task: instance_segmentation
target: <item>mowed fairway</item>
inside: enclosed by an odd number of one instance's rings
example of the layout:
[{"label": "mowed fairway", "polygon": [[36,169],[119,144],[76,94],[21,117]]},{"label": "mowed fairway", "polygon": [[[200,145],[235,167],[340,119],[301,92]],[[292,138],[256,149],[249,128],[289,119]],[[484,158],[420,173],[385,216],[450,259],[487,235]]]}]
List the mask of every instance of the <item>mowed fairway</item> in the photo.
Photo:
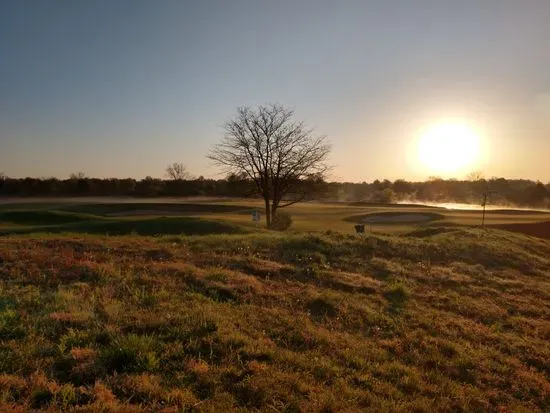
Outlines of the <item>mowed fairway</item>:
[{"label": "mowed fairway", "polygon": [[[0,411],[159,412],[195,411],[200,412],[262,411],[289,412],[478,412],[548,412],[550,401],[550,240],[491,228],[479,229],[480,213],[413,206],[377,206],[306,203],[287,209],[295,221],[289,232],[268,231],[252,222],[251,213],[262,204],[238,200],[151,201],[127,202],[92,199],[8,204],[0,207]],[[486,221],[492,225],[516,223],[521,226],[550,220],[549,214],[519,211],[489,211]],[[366,222],[367,235],[357,236],[352,227],[358,222]]]}]

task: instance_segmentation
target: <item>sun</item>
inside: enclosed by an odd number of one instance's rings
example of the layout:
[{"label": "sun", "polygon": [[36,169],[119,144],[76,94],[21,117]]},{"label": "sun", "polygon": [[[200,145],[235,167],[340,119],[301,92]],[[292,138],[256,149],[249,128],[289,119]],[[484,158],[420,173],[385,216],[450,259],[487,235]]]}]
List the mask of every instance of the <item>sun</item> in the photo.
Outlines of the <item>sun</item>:
[{"label": "sun", "polygon": [[448,121],[435,124],[426,129],[420,136],[417,149],[418,161],[433,174],[442,175],[460,174],[468,171],[475,167],[480,155],[480,138],[478,133],[470,126],[466,123],[454,121]]}]

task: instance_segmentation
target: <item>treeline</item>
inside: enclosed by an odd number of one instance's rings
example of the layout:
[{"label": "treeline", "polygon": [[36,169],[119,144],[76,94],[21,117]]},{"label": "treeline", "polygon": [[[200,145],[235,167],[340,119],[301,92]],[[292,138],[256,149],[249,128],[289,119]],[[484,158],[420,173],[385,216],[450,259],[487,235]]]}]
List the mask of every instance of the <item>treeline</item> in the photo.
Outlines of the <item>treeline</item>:
[{"label": "treeline", "polygon": [[[550,208],[550,185],[528,180],[509,180],[502,178],[471,180],[446,180],[437,178],[422,182],[410,182],[405,180],[364,182],[360,183],[336,182],[322,182],[318,180],[304,181],[301,185],[310,200],[381,203],[404,202],[424,202],[437,203],[442,202],[473,203],[478,204],[482,201],[485,191],[489,196],[489,202],[493,204],[545,208]],[[89,178],[80,173],[67,179],[45,178],[12,178],[0,176],[0,197],[65,196],[121,196],[144,197],[186,197],[197,196],[220,197],[243,197],[256,196],[252,181],[233,175],[223,179],[175,179],[167,180],[148,177],[141,180],[111,178],[107,179]],[[291,196],[298,197],[299,193]]]},{"label": "treeline", "polygon": [[375,203],[412,202],[481,204],[486,193],[488,202],[495,205],[546,208],[550,208],[550,184],[528,180],[509,180],[501,178],[470,180],[441,179],[437,178],[421,182],[411,182],[404,180],[391,181],[387,180],[381,181],[377,180],[371,183],[329,183],[331,197],[334,198],[334,194],[338,194],[338,200],[353,202],[361,201]]}]

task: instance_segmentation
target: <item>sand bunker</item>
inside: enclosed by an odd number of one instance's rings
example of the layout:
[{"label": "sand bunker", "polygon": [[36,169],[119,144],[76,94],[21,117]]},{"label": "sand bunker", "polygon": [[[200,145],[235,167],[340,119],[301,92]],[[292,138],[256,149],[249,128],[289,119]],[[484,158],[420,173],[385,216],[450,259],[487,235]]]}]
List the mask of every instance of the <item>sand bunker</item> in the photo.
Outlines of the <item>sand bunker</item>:
[{"label": "sand bunker", "polygon": [[433,219],[430,215],[424,214],[401,214],[397,215],[386,216],[382,215],[377,215],[363,218],[363,223],[414,223],[431,221]]},{"label": "sand bunker", "polygon": [[435,220],[444,219],[443,215],[435,213],[413,212],[404,213],[398,212],[382,212],[378,213],[375,213],[364,215],[349,217],[347,221],[357,222],[367,224],[406,224],[423,223]]}]

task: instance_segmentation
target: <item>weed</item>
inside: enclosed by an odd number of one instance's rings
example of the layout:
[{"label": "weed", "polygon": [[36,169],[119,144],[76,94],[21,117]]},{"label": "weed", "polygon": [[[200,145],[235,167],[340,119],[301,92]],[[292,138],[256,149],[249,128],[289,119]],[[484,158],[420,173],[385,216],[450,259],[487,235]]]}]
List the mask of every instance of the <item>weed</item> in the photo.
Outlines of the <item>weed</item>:
[{"label": "weed", "polygon": [[34,409],[39,409],[47,406],[53,399],[54,395],[50,390],[46,389],[40,389],[36,390],[31,394],[30,407]]},{"label": "weed", "polygon": [[158,359],[155,350],[156,342],[152,337],[132,335],[117,338],[110,346],[101,351],[99,361],[106,372],[110,373],[115,372],[138,372],[153,371],[158,365]]},{"label": "weed", "polygon": [[310,312],[313,316],[317,318],[334,317],[338,314],[338,311],[334,304],[332,304],[327,298],[319,297],[309,302],[307,307]]}]

